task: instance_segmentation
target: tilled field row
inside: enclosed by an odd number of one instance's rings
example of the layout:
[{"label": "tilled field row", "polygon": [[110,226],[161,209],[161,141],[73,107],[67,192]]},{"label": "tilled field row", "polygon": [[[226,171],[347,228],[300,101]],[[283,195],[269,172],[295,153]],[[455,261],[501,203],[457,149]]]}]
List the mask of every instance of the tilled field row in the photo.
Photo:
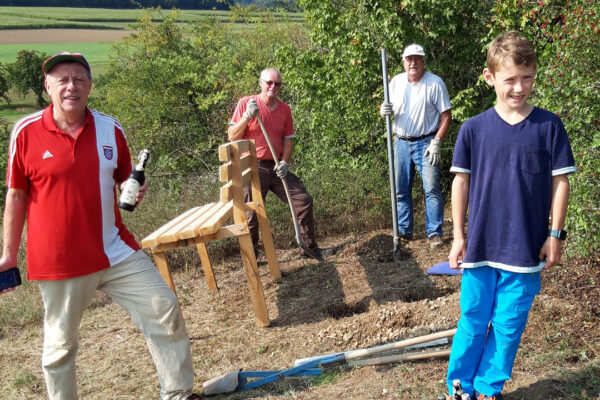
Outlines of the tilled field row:
[{"label": "tilled field row", "polygon": [[85,29],[27,29],[25,30],[0,30],[0,44],[26,44],[49,43],[72,43],[95,42],[111,42],[118,41],[132,32],[128,30],[107,30]]}]

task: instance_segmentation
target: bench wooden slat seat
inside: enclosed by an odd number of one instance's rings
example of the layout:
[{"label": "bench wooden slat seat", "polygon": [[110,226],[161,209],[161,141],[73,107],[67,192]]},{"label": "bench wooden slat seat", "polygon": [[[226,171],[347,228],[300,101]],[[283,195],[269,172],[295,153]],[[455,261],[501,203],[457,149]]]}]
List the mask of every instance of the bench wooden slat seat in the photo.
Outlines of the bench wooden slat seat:
[{"label": "bench wooden slat seat", "polygon": [[[219,158],[223,163],[219,170],[220,181],[224,183],[220,190],[220,201],[194,207],[169,221],[142,240],[142,247],[151,251],[158,269],[170,288],[176,293],[166,254],[167,250],[192,245],[196,245],[209,290],[214,291],[218,289],[205,243],[210,241],[236,236],[239,242],[257,326],[266,326],[270,324],[254,251],[246,217],[246,210],[255,210],[270,272],[272,279],[277,280],[281,275],[260,188],[254,141],[241,140],[224,144],[219,147]],[[243,199],[243,185],[250,185],[253,201],[246,204]],[[231,224],[225,225],[229,220],[233,220]]]}]

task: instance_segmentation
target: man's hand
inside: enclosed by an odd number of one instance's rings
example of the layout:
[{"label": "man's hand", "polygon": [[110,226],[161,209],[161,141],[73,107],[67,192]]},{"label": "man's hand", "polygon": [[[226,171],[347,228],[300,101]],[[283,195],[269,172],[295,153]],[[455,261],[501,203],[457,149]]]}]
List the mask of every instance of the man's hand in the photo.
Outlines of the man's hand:
[{"label": "man's hand", "polygon": [[[135,207],[137,207],[144,197],[146,190],[147,192],[148,184],[148,180],[146,179],[144,183],[140,188],[138,192],[135,197],[136,203]],[[127,182],[127,180],[123,181],[119,186],[121,193],[124,189]]]},{"label": "man's hand", "polygon": [[385,103],[385,102],[381,104],[380,109],[380,115],[383,117],[394,114],[393,113],[393,104],[391,103]]},{"label": "man's hand", "polygon": [[288,163],[284,161],[280,161],[278,165],[274,169],[276,173],[277,176],[282,179],[286,177],[289,169]]},{"label": "man's hand", "polygon": [[561,256],[562,248],[562,241],[554,237],[548,236],[545,241],[539,253],[539,261],[546,261],[546,265],[545,268],[550,268],[558,264],[560,260]]},{"label": "man's hand", "polygon": [[439,164],[440,160],[440,154],[441,140],[437,138],[434,138],[426,149],[423,155],[424,157],[428,157],[430,165],[435,165]]},{"label": "man's hand", "polygon": [[259,110],[258,105],[255,99],[250,99],[247,103],[245,112],[243,113],[243,117],[250,119],[251,119],[256,116]]},{"label": "man's hand", "polygon": [[140,189],[136,195],[136,205],[140,203],[144,197],[146,191],[148,187],[148,180],[145,180],[144,184],[140,187]]}]

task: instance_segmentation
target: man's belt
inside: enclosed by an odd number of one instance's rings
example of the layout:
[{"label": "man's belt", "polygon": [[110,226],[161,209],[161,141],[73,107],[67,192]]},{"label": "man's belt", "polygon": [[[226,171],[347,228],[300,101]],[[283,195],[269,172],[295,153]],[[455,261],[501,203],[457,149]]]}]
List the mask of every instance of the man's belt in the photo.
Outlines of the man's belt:
[{"label": "man's belt", "polygon": [[271,159],[272,160],[266,159],[258,159],[257,162],[258,166],[261,167],[274,167],[275,165],[275,161]]},{"label": "man's belt", "polygon": [[424,135],[420,136],[402,137],[397,135],[395,136],[400,139],[405,141],[412,142],[428,137],[435,135],[437,132],[437,130]]}]

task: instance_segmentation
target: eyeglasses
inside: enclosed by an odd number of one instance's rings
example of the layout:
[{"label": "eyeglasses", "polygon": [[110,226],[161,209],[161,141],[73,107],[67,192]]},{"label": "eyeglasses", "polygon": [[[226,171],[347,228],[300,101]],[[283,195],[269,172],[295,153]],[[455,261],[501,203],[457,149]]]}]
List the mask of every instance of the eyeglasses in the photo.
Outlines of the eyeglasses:
[{"label": "eyeglasses", "polygon": [[280,87],[282,84],[282,82],[267,81],[263,80],[264,84],[265,83],[269,86],[274,85],[276,87]]}]

